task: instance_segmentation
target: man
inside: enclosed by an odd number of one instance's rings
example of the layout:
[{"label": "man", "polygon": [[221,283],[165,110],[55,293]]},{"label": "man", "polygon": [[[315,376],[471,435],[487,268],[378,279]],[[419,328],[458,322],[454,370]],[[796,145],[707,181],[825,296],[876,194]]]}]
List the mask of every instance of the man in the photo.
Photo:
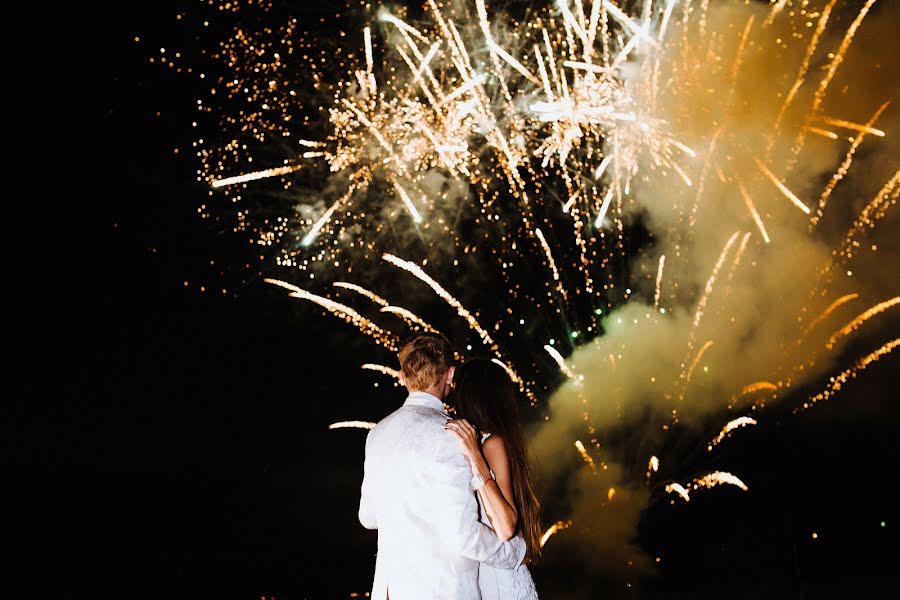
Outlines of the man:
[{"label": "man", "polygon": [[471,471],[453,435],[444,429],[448,419],[442,401],[451,386],[454,373],[452,348],[445,337],[434,333],[419,333],[403,343],[399,351],[401,382],[411,392],[403,406],[379,422],[368,435],[359,516],[360,522],[368,529],[378,529],[378,551],[371,599],[379,600],[479,600],[478,563],[484,562],[498,568],[516,569],[524,558],[526,545],[519,536],[502,543],[495,532],[480,522],[477,500],[470,486]]}]

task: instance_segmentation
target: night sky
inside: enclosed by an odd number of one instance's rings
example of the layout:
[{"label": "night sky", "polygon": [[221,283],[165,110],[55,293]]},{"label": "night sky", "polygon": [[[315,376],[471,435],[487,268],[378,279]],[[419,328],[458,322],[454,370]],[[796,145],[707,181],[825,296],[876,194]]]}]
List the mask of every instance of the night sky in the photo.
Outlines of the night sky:
[{"label": "night sky", "polygon": [[[190,82],[147,62],[148,50],[133,40],[172,30],[176,4],[118,4],[101,7],[43,5],[11,19],[14,66],[7,81],[10,168],[5,198],[13,242],[8,250],[6,376],[11,382],[0,438],[6,508],[0,534],[17,557],[9,597],[98,598],[345,598],[370,589],[376,536],[360,527],[356,517],[365,431],[326,429],[329,423],[349,418],[376,421],[401,404],[404,394],[397,388],[375,387],[352,352],[355,330],[265,284],[243,265],[250,260],[246,242],[199,218],[196,208],[207,192],[196,180],[194,155],[172,149],[190,147],[194,97]],[[715,489],[690,502],[652,506],[641,523],[639,543],[660,560],[658,576],[635,581],[596,579],[550,557],[533,571],[543,598],[580,597],[645,598],[885,598],[900,585],[897,570],[898,501],[887,489],[896,482],[898,361],[894,355],[851,383],[840,396],[799,417],[789,416],[743,435],[720,454],[721,469],[741,473],[751,490]],[[294,11],[315,20],[332,9],[317,6]]]}]

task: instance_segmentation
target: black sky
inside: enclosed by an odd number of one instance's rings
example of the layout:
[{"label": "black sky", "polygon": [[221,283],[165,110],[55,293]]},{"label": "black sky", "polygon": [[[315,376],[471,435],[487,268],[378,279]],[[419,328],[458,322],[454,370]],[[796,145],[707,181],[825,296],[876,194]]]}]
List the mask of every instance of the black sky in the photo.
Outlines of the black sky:
[{"label": "black sky", "polygon": [[[8,228],[13,234],[8,252],[6,370],[10,386],[0,441],[7,508],[0,533],[18,556],[10,580],[17,597],[92,598],[341,598],[369,589],[376,539],[355,521],[365,433],[356,430],[328,431],[327,424],[344,419],[378,420],[403,401],[399,390],[375,389],[349,348],[353,331],[251,278],[243,284],[246,241],[221,233],[196,214],[203,195],[191,157],[172,153],[192,141],[193,94],[189,82],[147,62],[148,50],[132,40],[174,30],[174,13],[188,3],[101,6],[39,7],[13,16],[7,147],[12,159],[5,195]],[[689,598],[732,596],[790,598],[884,597],[897,588],[898,501],[888,490],[896,476],[898,425],[896,359],[890,359],[821,408],[750,433],[722,454],[722,469],[740,472],[752,491],[715,490],[686,505],[653,507],[642,523],[640,540],[652,556],[661,556],[660,576],[639,581],[596,581],[551,557],[534,574],[546,598],[568,598],[593,585],[588,597]],[[325,3],[296,11],[334,13]]]}]

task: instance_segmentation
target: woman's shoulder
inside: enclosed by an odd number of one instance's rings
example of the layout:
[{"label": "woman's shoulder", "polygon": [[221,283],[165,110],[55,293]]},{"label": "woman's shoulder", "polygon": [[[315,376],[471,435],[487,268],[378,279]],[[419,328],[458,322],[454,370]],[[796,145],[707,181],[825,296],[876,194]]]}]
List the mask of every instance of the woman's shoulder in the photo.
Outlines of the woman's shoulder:
[{"label": "woman's shoulder", "polygon": [[505,442],[503,437],[499,434],[487,433],[482,433],[482,445],[501,446],[505,446]]}]

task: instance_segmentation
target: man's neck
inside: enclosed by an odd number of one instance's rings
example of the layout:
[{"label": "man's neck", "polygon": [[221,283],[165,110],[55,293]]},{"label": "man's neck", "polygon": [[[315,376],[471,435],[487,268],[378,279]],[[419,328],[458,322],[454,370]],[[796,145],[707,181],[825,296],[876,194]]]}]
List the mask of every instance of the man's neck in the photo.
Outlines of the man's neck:
[{"label": "man's neck", "polygon": [[416,390],[407,388],[410,394],[418,392],[428,394],[434,397],[443,402],[444,397],[443,390],[443,386],[436,386],[431,388],[423,390]]}]

